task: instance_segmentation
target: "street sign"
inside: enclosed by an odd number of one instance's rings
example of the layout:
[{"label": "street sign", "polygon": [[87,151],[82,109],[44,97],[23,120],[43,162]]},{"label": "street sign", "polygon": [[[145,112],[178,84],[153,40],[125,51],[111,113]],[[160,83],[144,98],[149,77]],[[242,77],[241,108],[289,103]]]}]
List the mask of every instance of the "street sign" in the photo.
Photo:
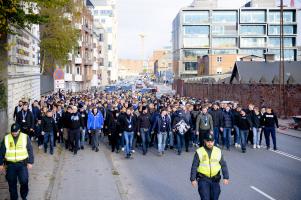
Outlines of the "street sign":
[{"label": "street sign", "polygon": [[55,81],[56,80],[64,80],[64,71],[62,69],[58,68],[57,68],[54,73],[53,76]]},{"label": "street sign", "polygon": [[65,81],[63,80],[54,80],[54,88],[57,89],[64,89],[65,87]]}]

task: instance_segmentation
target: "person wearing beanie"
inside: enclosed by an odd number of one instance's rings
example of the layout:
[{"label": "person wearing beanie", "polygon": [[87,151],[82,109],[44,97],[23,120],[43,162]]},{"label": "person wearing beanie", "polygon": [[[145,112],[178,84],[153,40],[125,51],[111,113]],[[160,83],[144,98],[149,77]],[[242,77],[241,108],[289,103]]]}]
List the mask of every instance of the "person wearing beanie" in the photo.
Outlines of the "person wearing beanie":
[{"label": "person wearing beanie", "polygon": [[[20,126],[17,124],[13,124],[11,127],[11,133],[5,136],[3,141],[0,147],[0,173],[6,172],[6,180],[8,181],[10,196],[11,200],[18,200],[17,182],[19,179],[20,189],[20,194],[22,199],[26,199],[29,191],[28,184],[29,177],[28,173],[28,169],[32,169],[32,166],[34,162],[34,156],[32,147],[31,142],[28,136],[20,131]],[[6,167],[3,167],[5,163]]]}]

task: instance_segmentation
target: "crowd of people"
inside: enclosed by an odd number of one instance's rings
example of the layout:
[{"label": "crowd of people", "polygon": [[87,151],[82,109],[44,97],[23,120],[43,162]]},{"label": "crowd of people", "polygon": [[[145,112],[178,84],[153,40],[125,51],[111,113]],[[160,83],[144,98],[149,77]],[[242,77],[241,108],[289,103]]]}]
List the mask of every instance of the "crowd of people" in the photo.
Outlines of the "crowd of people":
[{"label": "crowd of people", "polygon": [[249,142],[254,149],[261,148],[263,134],[266,142],[266,148],[270,150],[270,136],[273,142],[273,149],[277,151],[276,138],[276,127],[279,128],[277,117],[270,107],[257,107],[252,104],[245,108],[237,102],[212,102],[207,99],[200,99],[163,95],[158,99],[155,94],[148,93],[143,95],[137,92],[117,92],[113,93],[97,92],[88,92],[76,93],[60,91],[47,96],[42,96],[39,101],[29,102],[21,99],[15,108],[14,117],[15,121],[20,127],[21,132],[27,134],[32,141],[36,141],[40,148],[53,155],[55,145],[61,144],[76,155],[78,151],[90,146],[93,151],[99,152],[101,137],[108,137],[112,152],[124,152],[126,158],[130,158],[135,151],[141,151],[143,155],[147,154],[149,148],[153,147],[157,149],[159,156],[163,156],[166,149],[175,149],[179,156],[184,150],[188,152],[194,147],[204,146],[204,135],[210,134],[214,135],[215,145],[229,151],[233,147],[245,153]]}]

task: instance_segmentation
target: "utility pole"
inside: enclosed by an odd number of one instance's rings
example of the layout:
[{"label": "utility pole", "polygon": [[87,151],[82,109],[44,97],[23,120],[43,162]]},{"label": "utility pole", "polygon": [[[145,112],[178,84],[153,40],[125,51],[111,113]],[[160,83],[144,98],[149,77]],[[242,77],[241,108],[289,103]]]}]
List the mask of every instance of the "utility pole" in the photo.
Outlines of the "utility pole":
[{"label": "utility pole", "polygon": [[280,109],[283,113],[286,118],[287,113],[286,111],[285,92],[285,78],[284,53],[284,21],[283,23],[284,18],[283,13],[284,13],[284,9],[283,0],[280,0],[280,57],[279,76],[279,107]]},{"label": "utility pole", "polygon": [[146,35],[144,33],[140,33],[139,36],[141,40],[141,47],[142,63],[142,69],[146,71],[144,72],[147,72],[147,66],[145,64],[145,39]]}]

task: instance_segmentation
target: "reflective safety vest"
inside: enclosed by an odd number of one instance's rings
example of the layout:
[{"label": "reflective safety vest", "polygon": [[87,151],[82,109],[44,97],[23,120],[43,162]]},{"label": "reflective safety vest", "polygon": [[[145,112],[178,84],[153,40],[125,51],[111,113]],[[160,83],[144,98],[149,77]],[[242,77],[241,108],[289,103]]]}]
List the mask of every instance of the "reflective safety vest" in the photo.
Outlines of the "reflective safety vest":
[{"label": "reflective safety vest", "polygon": [[20,134],[18,138],[16,145],[15,143],[12,134],[9,134],[5,136],[5,145],[6,149],[5,160],[9,162],[19,162],[25,160],[27,157],[28,159],[27,144],[27,140],[28,136],[25,134],[20,132]]},{"label": "reflective safety vest", "polygon": [[219,148],[215,147],[214,146],[211,153],[211,157],[209,160],[209,156],[204,147],[202,147],[196,150],[197,153],[200,161],[198,169],[197,168],[198,173],[200,173],[210,178],[216,176],[219,172],[221,170],[221,166],[219,162],[220,162],[221,158],[221,151]]}]

